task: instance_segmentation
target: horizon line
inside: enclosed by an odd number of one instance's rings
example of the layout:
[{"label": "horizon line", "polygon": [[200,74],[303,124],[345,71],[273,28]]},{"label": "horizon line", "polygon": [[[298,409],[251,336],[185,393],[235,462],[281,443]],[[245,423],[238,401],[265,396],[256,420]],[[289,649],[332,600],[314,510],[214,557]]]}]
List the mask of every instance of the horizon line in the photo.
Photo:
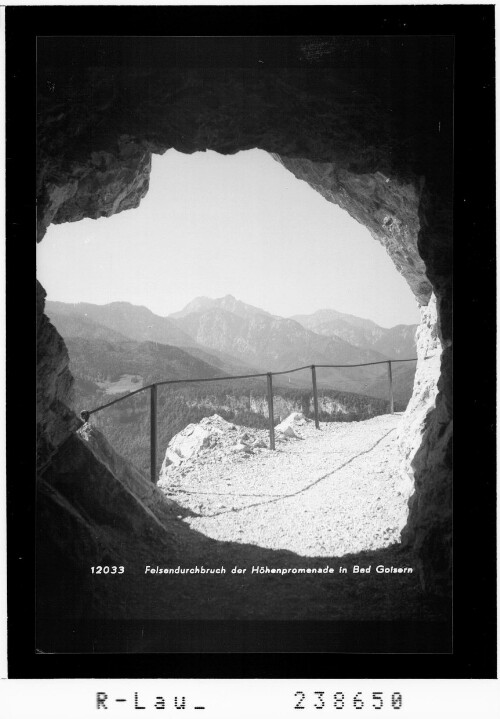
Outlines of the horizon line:
[{"label": "horizon line", "polygon": [[143,308],[147,310],[157,317],[164,319],[176,319],[171,316],[182,312],[188,305],[198,299],[207,299],[213,301],[221,300],[229,298],[260,311],[261,312],[282,319],[298,321],[293,318],[300,316],[312,316],[321,312],[334,312],[338,314],[351,317],[368,322],[370,322],[383,329],[393,329],[401,326],[408,327],[419,326],[418,322],[407,323],[401,322],[387,327],[372,319],[367,317],[361,317],[352,313],[340,311],[330,307],[322,307],[312,312],[306,312],[296,313],[288,316],[274,313],[237,298],[232,293],[228,293],[220,297],[210,297],[206,295],[198,295],[191,300],[182,308],[165,315],[159,314],[146,305],[134,303],[127,300],[115,300],[103,303],[90,302],[85,300],[81,300],[74,302],[56,299],[50,299],[46,296],[45,304],[50,302],[68,305],[88,304],[98,307],[104,307],[116,304],[124,304],[139,308]]}]

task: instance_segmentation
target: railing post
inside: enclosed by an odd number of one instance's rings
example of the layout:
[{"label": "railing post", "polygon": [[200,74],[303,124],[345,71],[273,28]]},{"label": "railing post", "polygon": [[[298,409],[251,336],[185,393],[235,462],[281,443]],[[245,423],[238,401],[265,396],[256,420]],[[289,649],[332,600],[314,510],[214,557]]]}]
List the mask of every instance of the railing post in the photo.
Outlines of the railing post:
[{"label": "railing post", "polygon": [[274,418],[273,401],[272,378],[272,373],[267,373],[268,413],[269,411],[269,425],[270,447],[271,450],[275,450]]},{"label": "railing post", "polygon": [[319,429],[319,423],[318,400],[317,392],[316,373],[316,369],[315,364],[311,366],[312,375],[313,395],[314,405],[314,409],[315,423],[316,429]]},{"label": "railing post", "polygon": [[157,474],[157,384],[151,385],[150,406],[150,464],[151,480],[155,485],[158,479]]},{"label": "railing post", "polygon": [[393,386],[392,371],[392,365],[391,361],[388,361],[387,366],[388,371],[389,393],[389,411],[392,415],[394,412]]}]

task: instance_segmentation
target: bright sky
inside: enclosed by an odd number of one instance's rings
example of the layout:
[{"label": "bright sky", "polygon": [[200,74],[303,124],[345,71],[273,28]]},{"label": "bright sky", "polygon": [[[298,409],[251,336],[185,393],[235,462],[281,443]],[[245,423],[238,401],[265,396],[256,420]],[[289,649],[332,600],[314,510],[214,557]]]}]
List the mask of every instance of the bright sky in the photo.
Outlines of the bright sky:
[{"label": "bright sky", "polygon": [[38,276],[51,301],[104,303],[123,301],[145,306],[162,316],[181,309],[196,296],[220,297],[228,294],[277,315],[308,314],[318,309],[329,308],[371,319],[384,327],[420,322],[415,297],[381,245],[355,220],[300,181],[263,151],[253,150],[226,157],[213,152],[185,155],[172,150],[153,158],[150,189],[138,208],[101,219],[51,226],[38,249]]}]

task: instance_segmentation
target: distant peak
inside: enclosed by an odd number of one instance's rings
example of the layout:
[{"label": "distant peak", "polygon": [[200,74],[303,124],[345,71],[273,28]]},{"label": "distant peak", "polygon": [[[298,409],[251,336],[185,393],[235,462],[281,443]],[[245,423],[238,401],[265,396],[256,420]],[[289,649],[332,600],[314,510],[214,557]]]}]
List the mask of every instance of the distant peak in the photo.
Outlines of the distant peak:
[{"label": "distant peak", "polygon": [[214,305],[224,308],[228,308],[226,307],[234,308],[237,306],[246,307],[245,303],[238,300],[232,295],[229,294],[224,296],[224,297],[214,301]]}]

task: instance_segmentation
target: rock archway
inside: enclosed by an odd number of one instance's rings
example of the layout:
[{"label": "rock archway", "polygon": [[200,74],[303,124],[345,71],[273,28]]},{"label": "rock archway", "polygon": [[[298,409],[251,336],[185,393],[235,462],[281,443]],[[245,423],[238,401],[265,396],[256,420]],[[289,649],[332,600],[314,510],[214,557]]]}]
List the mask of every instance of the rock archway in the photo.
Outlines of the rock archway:
[{"label": "rock archway", "polygon": [[[419,360],[414,394],[405,418],[403,449],[405,465],[415,483],[406,535],[418,558],[423,586],[429,593],[449,594],[451,570],[451,412],[452,82],[452,44],[445,38],[398,38],[294,38],[280,43],[248,41],[246,49],[229,42],[222,55],[215,40],[196,41],[195,46],[179,39],[71,39],[71,43],[42,39],[39,45],[38,90],[38,239],[42,240],[48,225],[110,215],[136,207],[148,190],[152,153],[162,153],[170,148],[189,153],[207,149],[227,154],[256,147],[273,154],[285,167],[364,224],[383,245],[411,287],[423,311],[418,343]],[[43,314],[44,291],[38,288],[38,457],[40,470],[46,469],[79,424],[68,405],[71,382],[65,345]]]}]

